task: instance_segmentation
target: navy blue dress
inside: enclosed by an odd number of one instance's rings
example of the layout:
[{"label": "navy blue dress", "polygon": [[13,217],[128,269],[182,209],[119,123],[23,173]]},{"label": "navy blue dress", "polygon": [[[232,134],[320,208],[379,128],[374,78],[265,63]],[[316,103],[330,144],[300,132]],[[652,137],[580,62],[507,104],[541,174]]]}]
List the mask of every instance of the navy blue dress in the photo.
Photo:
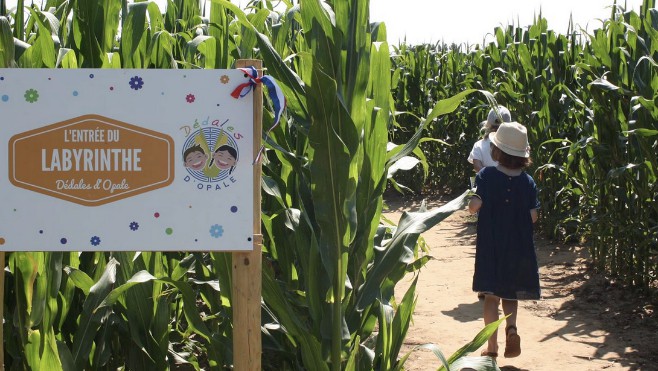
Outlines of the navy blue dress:
[{"label": "navy blue dress", "polygon": [[536,185],[532,177],[524,172],[517,176],[508,176],[494,167],[485,167],[476,176],[476,194],[482,198],[482,205],[478,213],[475,271],[473,281],[473,291],[493,294],[504,299],[520,300],[539,299],[540,295],[538,268],[533,236],[533,226],[530,210],[539,208]]}]

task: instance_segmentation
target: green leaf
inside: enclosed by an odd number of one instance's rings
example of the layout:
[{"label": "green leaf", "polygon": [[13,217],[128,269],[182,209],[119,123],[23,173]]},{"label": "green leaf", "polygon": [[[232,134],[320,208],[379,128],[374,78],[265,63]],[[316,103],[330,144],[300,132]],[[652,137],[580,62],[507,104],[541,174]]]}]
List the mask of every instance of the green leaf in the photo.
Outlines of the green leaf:
[{"label": "green leaf", "polygon": [[80,57],[78,58],[82,67],[89,68],[100,68],[103,63],[104,56],[97,32],[101,32],[103,26],[102,21],[96,19],[99,10],[97,2],[78,0],[70,3],[72,16],[71,23],[71,33],[72,41],[70,46],[79,53]]},{"label": "green leaf", "polygon": [[287,300],[287,295],[282,290],[273,278],[268,270],[263,270],[263,285],[262,290],[264,299],[277,315],[280,322],[297,342],[297,346],[301,348],[300,354],[305,368],[311,370],[328,371],[328,367],[323,357],[321,343],[312,335],[302,317],[298,315],[293,307],[293,303]]},{"label": "green leaf", "polygon": [[[494,332],[496,332],[501,323],[507,319],[507,315],[487,325],[475,336],[473,340],[461,347],[461,348],[451,355],[448,361],[451,366],[451,368],[455,368],[455,363],[463,357],[473,352],[475,352],[487,342]],[[438,370],[441,371],[442,367]]]},{"label": "green leaf", "polygon": [[354,342],[356,345],[349,354],[349,357],[346,364],[345,369],[346,370],[356,370],[358,369],[357,362],[359,356],[360,342],[360,337],[357,335]]},{"label": "green leaf", "polygon": [[117,287],[112,290],[94,310],[95,313],[99,309],[104,307],[113,305],[117,301],[119,297],[129,289],[134,286],[138,284],[154,280],[157,278],[152,275],[146,271],[141,271],[136,273],[124,284]]},{"label": "green leaf", "polygon": [[80,325],[76,330],[73,340],[73,347],[72,356],[78,368],[82,369],[90,355],[95,337],[101,324],[101,319],[104,314],[102,311],[97,312],[96,309],[105,297],[111,290],[116,280],[116,272],[118,263],[113,257],[108,263],[100,278],[90,289],[89,294],[84,301],[83,308],[79,321]]},{"label": "green leaf", "polygon": [[385,251],[379,263],[372,265],[367,274],[367,278],[357,295],[356,308],[361,311],[371,304],[379,294],[380,287],[389,274],[395,269],[397,262],[410,263],[413,258],[412,249],[415,245],[420,233],[425,232],[456,211],[464,208],[467,202],[468,190],[461,195],[442,206],[426,212],[404,212],[393,236],[384,247]]},{"label": "green leaf", "polygon": [[198,52],[202,57],[202,63],[199,65],[203,68],[216,68],[216,41],[213,37],[204,35],[200,35],[196,37],[191,41],[187,43],[190,50],[191,56]]},{"label": "green leaf", "polygon": [[69,349],[65,343],[61,341],[57,341],[57,347],[59,358],[63,371],[75,371],[77,370],[76,366]]},{"label": "green leaf", "polygon": [[117,34],[119,34],[120,13],[122,10],[122,0],[102,0],[98,2],[99,12],[104,18],[96,20],[94,27],[102,28],[102,37],[100,41],[100,49],[99,54],[104,54],[111,53],[115,46]]},{"label": "green leaf", "polygon": [[68,68],[78,68],[78,64],[75,52],[74,50],[66,48],[60,48],[59,50],[57,59],[55,67]]},{"label": "green leaf", "polygon": [[641,128],[622,132],[627,135],[635,135],[643,137],[650,137],[658,135],[658,130],[653,129]]},{"label": "green leaf", "polygon": [[375,351],[380,357],[380,362],[382,369],[387,370],[391,368],[392,361],[396,359],[391,360],[392,336],[393,338],[394,330],[392,327],[392,321],[394,317],[394,308],[389,304],[378,301],[378,315],[379,333],[377,337],[377,345]]},{"label": "green leaf", "polygon": [[450,371],[450,367],[448,361],[445,357],[441,350],[434,344],[423,344],[425,345],[418,346],[413,349],[413,350],[422,349],[427,349],[431,351],[441,362],[443,365],[440,369],[444,368],[448,371]]},{"label": "green leaf", "polygon": [[30,19],[35,21],[38,26],[37,36],[34,42],[30,48],[31,50],[32,56],[31,60],[24,62],[33,67],[42,67],[54,68],[57,60],[55,50],[55,46],[50,28],[50,26],[43,22],[49,20],[41,12],[31,7],[29,9],[31,15]]},{"label": "green leaf", "polygon": [[171,269],[170,278],[177,281],[181,279],[184,275],[192,269],[196,261],[194,254],[189,254],[179,261],[174,263],[173,269]]},{"label": "green leaf", "polygon": [[324,74],[317,65],[314,69],[314,84],[310,88],[308,97],[314,123],[309,130],[309,142],[313,152],[310,168],[313,181],[316,185],[312,190],[314,198],[314,206],[321,233],[319,237],[321,251],[323,255],[323,262],[333,279],[342,281],[340,275],[336,275],[336,264],[350,243],[354,221],[350,204],[353,200],[356,184],[356,176],[352,155],[355,148],[348,145],[355,143],[357,135],[350,117],[338,99],[335,80]]},{"label": "green leaf", "polygon": [[[452,112],[457,109],[466,96],[479,90],[475,89],[467,89],[449,98],[438,101],[431,110],[426,118],[422,120],[414,135],[412,137],[401,149],[389,158],[388,162],[389,166],[396,161],[412,152],[418,145],[421,139],[427,124],[438,117]],[[485,91],[479,91],[487,96],[491,94]]]},{"label": "green leaf", "polygon": [[391,360],[391,364],[395,364],[399,353],[405,339],[412,320],[412,316],[416,305],[416,289],[419,276],[418,274],[414,279],[403,297],[396,310],[392,325],[393,327],[390,354],[395,358]]},{"label": "green leaf", "polygon": [[497,365],[495,361],[490,357],[485,357],[478,356],[474,357],[466,357],[460,358],[451,364],[451,370],[463,370],[470,369],[478,371],[500,371],[500,369]]},{"label": "green leaf", "polygon": [[[33,352],[38,352],[39,356],[39,360],[32,369],[47,370],[64,370],[60,360],[56,338],[52,328],[48,328],[44,333],[39,340],[40,341],[34,343],[35,348],[32,348],[32,342],[26,346],[26,353]],[[34,333],[38,333],[38,331],[34,331]]]},{"label": "green leaf", "polygon": [[589,84],[591,87],[595,87],[605,91],[616,91],[620,89],[619,87],[613,84],[606,79],[600,78],[599,78]]},{"label": "green leaf", "polygon": [[130,3],[128,6],[128,15],[123,25],[122,35],[120,47],[122,61],[124,62],[124,68],[144,68],[148,67],[148,48],[147,41],[149,40],[148,33],[148,23],[146,19],[147,12],[150,6],[157,6],[157,4],[150,2],[141,2],[139,3]]},{"label": "green leaf", "polygon": [[403,170],[407,171],[411,169],[421,162],[417,158],[409,156],[404,156],[391,165],[388,169],[387,177],[389,178],[393,176],[398,170]]},{"label": "green leaf", "polygon": [[64,270],[69,276],[74,285],[82,290],[86,297],[90,291],[92,286],[94,285],[94,281],[84,272],[80,270],[76,269],[72,267],[65,267]]},{"label": "green leaf", "polygon": [[176,62],[174,58],[174,52],[175,40],[169,32],[165,31],[158,31],[153,36],[148,48],[147,54],[149,55],[151,61],[156,68],[176,68]]},{"label": "green leaf", "polygon": [[0,16],[0,68],[16,67],[16,65],[14,60],[15,56],[14,47],[14,39],[12,35],[12,30],[8,19],[4,16]]}]

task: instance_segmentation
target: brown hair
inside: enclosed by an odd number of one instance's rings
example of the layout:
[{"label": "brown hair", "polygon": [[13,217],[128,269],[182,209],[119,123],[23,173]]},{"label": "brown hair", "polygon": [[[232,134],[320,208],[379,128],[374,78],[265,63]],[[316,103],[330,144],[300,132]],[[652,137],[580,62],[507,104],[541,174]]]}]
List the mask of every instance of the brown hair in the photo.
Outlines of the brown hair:
[{"label": "brown hair", "polygon": [[186,149],[183,154],[183,161],[186,161],[188,155],[194,152],[201,152],[204,156],[205,154],[205,152],[200,145],[196,144]]},{"label": "brown hair", "polygon": [[498,119],[496,119],[496,123],[495,125],[491,125],[487,122],[486,121],[482,129],[484,133],[483,134],[483,138],[487,138],[490,134],[495,132],[497,131],[500,124],[500,120]]},{"label": "brown hair", "polygon": [[528,167],[532,164],[531,158],[519,157],[510,155],[504,152],[495,145],[496,144],[491,143],[491,155],[492,159],[496,161],[501,165],[509,169],[524,169]]}]

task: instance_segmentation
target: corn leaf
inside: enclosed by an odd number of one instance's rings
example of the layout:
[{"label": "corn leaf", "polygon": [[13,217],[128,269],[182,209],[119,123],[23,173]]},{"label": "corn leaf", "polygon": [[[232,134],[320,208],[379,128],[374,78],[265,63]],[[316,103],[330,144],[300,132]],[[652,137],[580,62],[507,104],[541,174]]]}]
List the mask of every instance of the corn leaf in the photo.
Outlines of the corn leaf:
[{"label": "corn leaf", "polygon": [[0,68],[14,67],[15,65],[14,39],[9,21],[6,17],[0,16]]},{"label": "corn leaf", "polygon": [[394,262],[399,261],[406,263],[410,263],[414,256],[413,249],[420,234],[431,228],[452,214],[452,213],[465,207],[467,200],[468,190],[461,195],[452,200],[446,204],[433,210],[422,212],[404,212],[400,220],[398,227],[393,236],[384,247],[384,252],[380,263],[373,266],[368,272],[367,278],[357,296],[356,308],[362,310],[369,306],[376,297],[382,284],[395,267]]}]

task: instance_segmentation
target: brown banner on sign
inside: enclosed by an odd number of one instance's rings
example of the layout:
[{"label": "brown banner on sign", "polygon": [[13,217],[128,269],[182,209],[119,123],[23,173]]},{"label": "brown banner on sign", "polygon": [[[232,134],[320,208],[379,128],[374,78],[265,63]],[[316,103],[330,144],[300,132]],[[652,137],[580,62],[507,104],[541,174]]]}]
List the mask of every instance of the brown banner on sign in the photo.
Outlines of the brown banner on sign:
[{"label": "brown banner on sign", "polygon": [[9,141],[9,171],[11,183],[19,187],[87,206],[97,206],[167,186],[174,181],[174,140],[169,136],[158,132],[97,115],[85,115],[15,135]]}]

